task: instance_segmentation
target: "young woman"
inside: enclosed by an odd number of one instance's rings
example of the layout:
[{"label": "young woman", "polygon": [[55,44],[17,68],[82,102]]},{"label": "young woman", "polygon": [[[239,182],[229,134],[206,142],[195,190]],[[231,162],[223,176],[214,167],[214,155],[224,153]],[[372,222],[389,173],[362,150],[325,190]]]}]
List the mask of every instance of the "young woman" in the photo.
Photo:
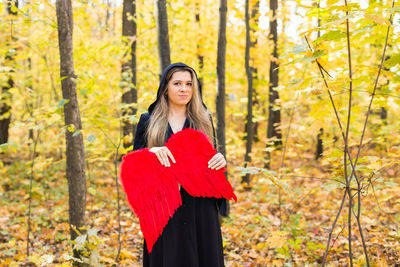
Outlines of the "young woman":
[{"label": "young woman", "polygon": [[[163,232],[156,242],[150,254],[148,252],[145,240],[143,246],[143,266],[148,267],[217,267],[224,266],[222,239],[218,213],[226,217],[226,199],[194,197],[188,194],[183,187],[179,187],[182,200],[182,204],[170,219]],[[174,63],[167,67],[162,74],[155,102],[150,105],[147,113],[142,114],[138,123],[134,143],[134,150],[149,147],[151,152],[155,153],[161,164],[167,167],[175,163],[174,157],[167,147],[163,146],[171,135],[185,128],[190,127],[204,132],[215,145],[215,135],[211,116],[202,100],[201,85],[194,70],[190,67],[182,63]],[[220,169],[226,165],[226,161],[222,153],[217,153],[210,159],[208,167],[212,169]]]}]

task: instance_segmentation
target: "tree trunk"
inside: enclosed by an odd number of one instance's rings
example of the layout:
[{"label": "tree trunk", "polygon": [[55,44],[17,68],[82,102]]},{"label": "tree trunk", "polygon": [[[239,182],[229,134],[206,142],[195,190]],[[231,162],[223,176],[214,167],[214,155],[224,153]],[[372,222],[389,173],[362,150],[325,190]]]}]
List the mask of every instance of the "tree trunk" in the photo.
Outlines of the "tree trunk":
[{"label": "tree trunk", "polygon": [[105,24],[104,22],[105,26],[104,27],[106,31],[109,31],[109,24],[110,14],[110,10],[112,7],[110,3],[110,0],[106,0],[106,3],[105,3],[107,7],[106,10]]},{"label": "tree trunk", "polygon": [[[216,100],[216,126],[217,143],[218,151],[223,154],[226,159],[226,148],[225,125],[225,76],[226,54],[226,32],[227,10],[227,0],[220,0],[219,11],[219,25],[218,34],[217,57],[217,64],[216,71],[217,75],[216,84],[217,89]],[[228,200],[227,202],[227,215],[229,215],[230,209],[230,205]],[[228,179],[228,172],[224,172],[227,179]]]},{"label": "tree trunk", "polygon": [[[0,144],[4,144],[8,142],[9,132],[9,127],[11,119],[11,104],[12,96],[10,90],[14,85],[14,80],[13,76],[9,74],[7,83],[4,87],[3,85],[0,97]],[[11,28],[11,35],[9,39],[10,43],[6,44],[9,48],[5,58],[5,61],[8,66],[13,67],[15,64],[14,58],[16,54],[16,49],[13,49],[13,44],[16,38],[12,36],[13,28]],[[15,1],[11,0],[7,0],[7,6],[6,4],[7,14],[17,16],[18,0]],[[13,70],[9,72],[14,72]]]},{"label": "tree trunk", "polygon": [[[9,132],[9,128],[11,116],[11,94],[9,91],[14,85],[14,81],[12,76],[9,76],[8,81],[6,85],[2,87],[2,89],[0,101],[0,144],[4,144],[8,142]],[[6,56],[7,60],[12,61],[8,55]]]},{"label": "tree trunk", "polygon": [[[381,109],[380,113],[380,117],[384,125],[387,125],[387,110],[385,106],[382,106]],[[390,79],[387,79],[387,81],[385,87],[389,87],[390,81]],[[390,59],[390,55],[386,55],[384,61],[386,61]],[[381,67],[386,71],[390,71],[390,69],[384,66]],[[388,44],[388,47],[391,48],[391,46],[392,45]],[[382,87],[379,89],[382,90]]]},{"label": "tree trunk", "polygon": [[317,160],[322,157],[323,149],[323,144],[322,140],[323,132],[323,128],[320,128],[319,132],[317,136],[317,146],[315,159]]},{"label": "tree trunk", "polygon": [[[249,13],[249,0],[245,0],[245,14],[246,36],[245,61],[245,66],[248,84],[248,95],[247,93],[248,98],[247,109],[246,132],[247,136],[246,137],[246,149],[244,163],[245,168],[251,160],[250,154],[252,149],[253,133],[253,125],[252,120],[253,116],[253,112],[252,108],[253,104],[253,96],[252,81],[253,77],[249,62],[250,58],[250,45],[251,47],[250,38]],[[250,178],[248,172],[246,175],[242,177],[242,183],[246,183],[249,190]]]},{"label": "tree trunk", "polygon": [[226,150],[225,127],[225,76],[226,54],[226,31],[227,9],[227,0],[220,0],[219,13],[218,45],[217,50],[217,65],[216,69],[217,75],[217,84],[216,107],[216,128],[217,136],[218,150],[226,157]]},{"label": "tree trunk", "polygon": [[[277,18],[278,0],[270,0],[270,9],[272,12],[272,16],[270,19],[270,34],[269,38],[273,43],[273,51],[271,54],[270,67],[269,74],[270,78],[269,85],[269,112],[268,116],[267,137],[268,139],[267,148],[267,152],[270,146],[272,137],[273,138],[272,142],[275,147],[282,145],[282,137],[281,132],[278,127],[280,127],[281,121],[281,116],[278,91],[274,90],[278,86],[279,76],[278,78],[279,71],[278,67],[279,67],[277,47],[277,41],[278,37],[277,28]],[[270,168],[270,156],[268,151],[267,155],[265,167]]]},{"label": "tree trunk", "polygon": [[167,66],[171,64],[170,53],[169,35],[168,30],[168,21],[166,5],[166,0],[155,0],[155,10],[156,14],[155,14],[158,37],[159,62],[160,70],[160,78],[163,71]]},{"label": "tree trunk", "polygon": [[[201,45],[202,47],[201,38],[199,38],[199,39],[197,42],[197,56],[199,63],[199,71],[198,71],[200,78],[199,76],[200,83],[203,84],[203,79],[202,75],[204,66],[204,57],[203,55]],[[200,37],[201,32],[200,13],[200,6],[199,2],[196,2],[196,10],[195,19],[198,25],[198,31]]]},{"label": "tree trunk", "polygon": [[[76,91],[76,76],[74,72],[72,36],[73,30],[73,17],[71,0],[56,0],[56,7],[59,45],[60,61],[60,72],[63,98],[69,101],[64,106],[64,111],[65,127],[75,127],[72,131],[66,130],[66,157],[67,165],[66,173],[68,181],[69,203],[69,218],[71,239],[74,240],[78,235],[74,228],[81,233],[86,232],[81,229],[85,224],[86,194],[86,180],[84,164],[85,162],[84,147],[82,133],[78,132],[82,128],[77,96]],[[78,250],[74,250],[74,257],[79,258],[81,254]]]},{"label": "tree trunk", "polygon": [[[318,134],[317,135],[317,142],[316,155],[316,159],[318,159],[322,157],[323,151],[323,128],[320,128],[320,130]],[[318,14],[318,19],[317,24],[318,22],[318,28],[320,27],[320,23],[321,23],[319,12],[320,8],[320,1],[317,2]],[[317,34],[317,38],[321,37],[320,36],[320,31],[318,31]],[[321,99],[320,95],[319,97],[318,95],[319,99]]]},{"label": "tree trunk", "polygon": [[[124,63],[122,67],[122,78],[124,86],[123,91],[122,99],[122,103],[127,104],[137,104],[136,74],[136,41],[137,25],[134,19],[129,19],[129,17],[136,18],[136,1],[132,0],[124,0],[123,5],[122,28],[122,35],[125,37],[130,37],[129,41],[131,45],[129,62]],[[133,139],[135,135],[136,127],[132,126],[131,119],[127,118],[128,119],[123,119],[122,124],[124,140],[123,144],[125,148],[129,147],[133,143]],[[137,110],[135,106],[129,106],[131,107],[124,108],[122,114],[124,118],[128,116],[130,117],[136,115]],[[131,138],[124,138],[128,136]]]},{"label": "tree trunk", "polygon": [[[256,0],[252,7],[250,19],[251,24],[255,26],[254,27],[250,27],[250,41],[254,37],[254,41],[251,41],[251,43],[250,50],[252,49],[251,48],[255,48],[258,42],[258,39],[256,33],[258,28],[259,18],[259,7],[260,1]],[[253,106],[255,106],[255,109],[258,110],[260,109],[260,104],[258,100],[257,86],[258,84],[258,70],[254,63],[250,67],[252,72],[253,80]],[[259,124],[258,121],[257,121],[253,123],[253,139],[254,143],[259,141],[258,132],[258,128]]]}]

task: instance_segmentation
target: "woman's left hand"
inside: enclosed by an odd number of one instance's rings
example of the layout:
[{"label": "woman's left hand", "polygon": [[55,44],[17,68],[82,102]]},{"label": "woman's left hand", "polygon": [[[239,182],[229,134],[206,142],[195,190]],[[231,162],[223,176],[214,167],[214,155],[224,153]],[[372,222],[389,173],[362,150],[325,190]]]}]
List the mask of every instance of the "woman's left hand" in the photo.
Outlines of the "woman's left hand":
[{"label": "woman's left hand", "polygon": [[226,166],[226,161],[224,157],[221,153],[217,153],[212,157],[208,163],[208,168],[218,170]]}]

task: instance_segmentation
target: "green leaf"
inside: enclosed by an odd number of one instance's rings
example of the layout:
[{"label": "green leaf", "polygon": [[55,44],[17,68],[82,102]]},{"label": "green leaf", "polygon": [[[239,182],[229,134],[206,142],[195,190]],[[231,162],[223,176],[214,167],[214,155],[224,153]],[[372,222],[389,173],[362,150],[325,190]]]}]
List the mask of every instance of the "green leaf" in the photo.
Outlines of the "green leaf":
[{"label": "green leaf", "polygon": [[88,142],[92,142],[97,138],[93,135],[90,135],[87,139]]},{"label": "green leaf", "polygon": [[66,129],[64,126],[63,128],[57,136],[57,137],[64,133],[66,130]]},{"label": "green leaf", "polygon": [[63,106],[71,100],[67,99],[64,99],[64,98],[60,100],[57,106],[57,109]]},{"label": "green leaf", "polygon": [[84,88],[80,90],[80,92],[82,95],[86,95],[89,89],[85,88]]},{"label": "green leaf", "polygon": [[74,136],[78,135],[81,131],[82,130],[78,130],[74,132],[72,136]]},{"label": "green leaf", "polygon": [[330,41],[339,41],[344,38],[346,37],[346,33],[341,31],[335,30],[333,30],[326,33],[317,39],[317,41],[321,40]]},{"label": "green leaf", "polygon": [[77,237],[76,238],[74,241],[74,249],[83,250],[86,242],[87,235],[85,234],[86,235],[81,235]]},{"label": "green leaf", "polygon": [[395,13],[396,11],[400,11],[400,5],[398,6],[397,6],[393,8],[386,9],[385,11],[390,11],[388,12]]},{"label": "green leaf", "polygon": [[400,62],[400,55],[399,53],[397,54],[391,55],[388,59],[383,62],[385,63],[383,63],[386,68],[390,68],[395,66],[399,64]]},{"label": "green leaf", "polygon": [[88,190],[89,193],[94,196],[96,195],[96,189],[92,187],[89,187]]},{"label": "green leaf", "polygon": [[8,143],[0,144],[0,150],[4,152],[7,151],[8,148],[11,147],[14,153],[15,151],[16,153],[17,145],[15,143],[12,142]]},{"label": "green leaf", "polygon": [[308,46],[306,45],[296,45],[295,47],[294,45],[293,52],[296,54],[304,53],[304,52],[308,51]]},{"label": "green leaf", "polygon": [[398,184],[392,181],[386,181],[385,184],[386,187],[397,187],[398,185]]}]

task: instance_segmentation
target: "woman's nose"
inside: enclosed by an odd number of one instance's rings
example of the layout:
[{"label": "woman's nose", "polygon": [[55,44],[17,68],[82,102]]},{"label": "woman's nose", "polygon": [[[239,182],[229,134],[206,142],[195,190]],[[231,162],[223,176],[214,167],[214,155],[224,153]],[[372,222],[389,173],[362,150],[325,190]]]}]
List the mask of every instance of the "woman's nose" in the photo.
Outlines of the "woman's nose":
[{"label": "woman's nose", "polygon": [[184,91],[188,90],[190,86],[188,85],[181,85],[180,88],[181,91]]}]

